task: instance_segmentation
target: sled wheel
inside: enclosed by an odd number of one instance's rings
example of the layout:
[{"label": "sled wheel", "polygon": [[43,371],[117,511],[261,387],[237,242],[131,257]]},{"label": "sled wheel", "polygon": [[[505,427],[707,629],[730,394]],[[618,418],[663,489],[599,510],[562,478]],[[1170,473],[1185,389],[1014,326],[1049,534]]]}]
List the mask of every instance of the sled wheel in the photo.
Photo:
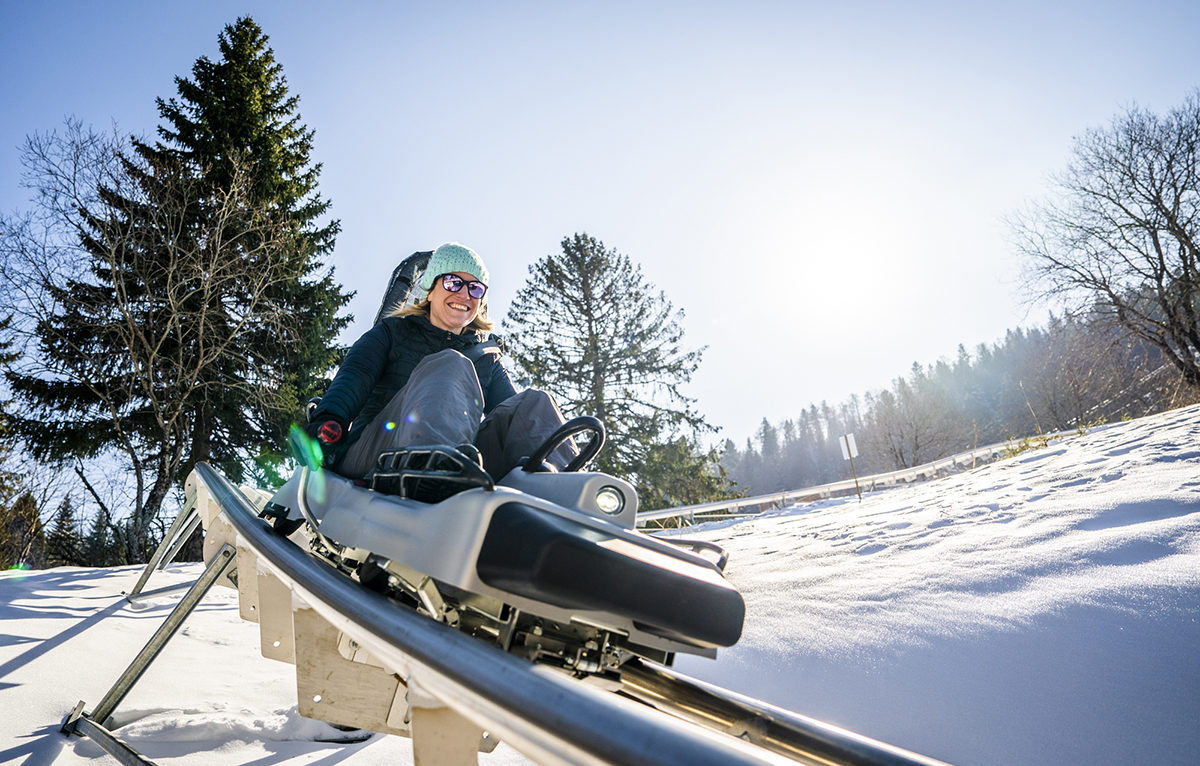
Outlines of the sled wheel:
[{"label": "sled wheel", "polygon": [[580,433],[591,432],[595,435],[574,459],[564,468],[564,472],[575,472],[581,470],[596,456],[603,445],[606,437],[605,427],[599,419],[589,416],[581,416],[572,419],[561,426],[527,459],[523,467],[526,472],[536,472],[549,456],[551,452],[570,437]]}]

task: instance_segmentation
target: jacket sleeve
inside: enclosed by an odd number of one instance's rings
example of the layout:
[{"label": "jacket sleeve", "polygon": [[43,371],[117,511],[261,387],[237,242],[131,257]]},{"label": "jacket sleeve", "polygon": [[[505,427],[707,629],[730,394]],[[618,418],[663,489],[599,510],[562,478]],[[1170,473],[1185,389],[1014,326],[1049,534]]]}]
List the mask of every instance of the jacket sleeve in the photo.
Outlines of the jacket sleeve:
[{"label": "jacket sleeve", "polygon": [[386,322],[380,322],[365,333],[353,344],[320,403],[314,418],[321,413],[331,413],[340,417],[347,422],[352,421],[360,412],[373,388],[385,369],[391,345],[391,338]]},{"label": "jacket sleeve", "polygon": [[484,392],[484,415],[488,414],[499,404],[515,395],[517,391],[509,373],[498,354],[494,357],[493,368],[487,386]]}]

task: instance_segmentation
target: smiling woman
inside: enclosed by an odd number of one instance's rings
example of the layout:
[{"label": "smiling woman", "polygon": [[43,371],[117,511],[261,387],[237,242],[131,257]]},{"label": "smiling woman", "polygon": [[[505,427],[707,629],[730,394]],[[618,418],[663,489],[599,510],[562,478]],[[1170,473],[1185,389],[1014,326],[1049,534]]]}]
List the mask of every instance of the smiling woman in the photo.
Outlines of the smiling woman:
[{"label": "smiling woman", "polygon": [[439,329],[458,334],[468,327],[478,331],[490,332],[494,325],[487,317],[485,297],[487,292],[489,275],[485,265],[474,251],[456,243],[447,243],[438,248],[433,254],[419,282],[419,286],[427,295],[416,304],[405,303],[392,311],[391,315],[396,317],[424,315]]},{"label": "smiling woman", "polygon": [[486,293],[487,286],[482,282],[472,279],[472,275],[461,272],[443,274],[435,279],[434,287],[428,298],[430,321],[439,328],[458,334],[478,317],[483,297]]},{"label": "smiling woman", "polygon": [[[445,243],[433,252],[417,285],[419,301],[395,308],[353,345],[305,429],[320,447],[325,464],[349,478],[363,478],[371,471],[381,453],[416,446],[439,446],[458,451],[499,480],[564,422],[551,395],[533,388],[518,394],[501,359],[500,347],[489,337],[493,324],[487,317],[488,270],[477,253],[458,243]],[[549,462],[562,469],[574,455],[573,449],[566,445],[552,455]]]}]

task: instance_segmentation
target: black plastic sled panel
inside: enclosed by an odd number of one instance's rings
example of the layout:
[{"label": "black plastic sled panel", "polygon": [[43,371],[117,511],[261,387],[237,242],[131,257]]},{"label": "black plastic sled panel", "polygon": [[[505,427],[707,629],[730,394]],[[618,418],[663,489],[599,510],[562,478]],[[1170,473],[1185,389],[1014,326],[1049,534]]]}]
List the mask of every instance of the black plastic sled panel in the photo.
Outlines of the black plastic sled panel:
[{"label": "black plastic sled panel", "polygon": [[741,637],[745,608],[741,596],[716,570],[656,541],[608,534],[514,501],[495,509],[477,561],[479,578],[491,587],[563,608],[611,612],[633,620],[641,630],[706,648],[729,647]]}]

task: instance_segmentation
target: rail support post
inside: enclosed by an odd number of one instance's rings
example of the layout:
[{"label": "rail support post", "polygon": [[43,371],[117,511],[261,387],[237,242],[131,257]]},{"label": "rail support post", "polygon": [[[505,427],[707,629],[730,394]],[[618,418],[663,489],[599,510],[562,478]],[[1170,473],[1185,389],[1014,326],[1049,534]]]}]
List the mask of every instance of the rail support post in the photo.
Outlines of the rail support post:
[{"label": "rail support post", "polygon": [[126,596],[127,600],[132,601],[141,593],[152,573],[163,568],[173,560],[186,540],[200,523],[200,518],[196,506],[196,496],[194,490],[188,493],[186,501],[160,544],[146,565],[133,589]]},{"label": "rail support post", "polygon": [[[389,715],[395,700],[403,697],[402,685],[398,676],[376,665],[352,661],[339,652],[339,631],[312,608],[300,607],[291,611],[297,684],[298,711],[301,716],[338,725],[409,737],[411,733],[403,716]],[[290,609],[291,597],[290,591],[283,591]]]},{"label": "rail support post", "polygon": [[129,692],[211,587],[235,560],[236,549],[227,543],[218,551],[201,576],[192,586],[179,603],[101,700],[90,715],[68,717],[61,730],[65,733],[75,733],[78,729],[77,724],[79,717],[85,717],[103,727],[108,727],[111,714]]}]

